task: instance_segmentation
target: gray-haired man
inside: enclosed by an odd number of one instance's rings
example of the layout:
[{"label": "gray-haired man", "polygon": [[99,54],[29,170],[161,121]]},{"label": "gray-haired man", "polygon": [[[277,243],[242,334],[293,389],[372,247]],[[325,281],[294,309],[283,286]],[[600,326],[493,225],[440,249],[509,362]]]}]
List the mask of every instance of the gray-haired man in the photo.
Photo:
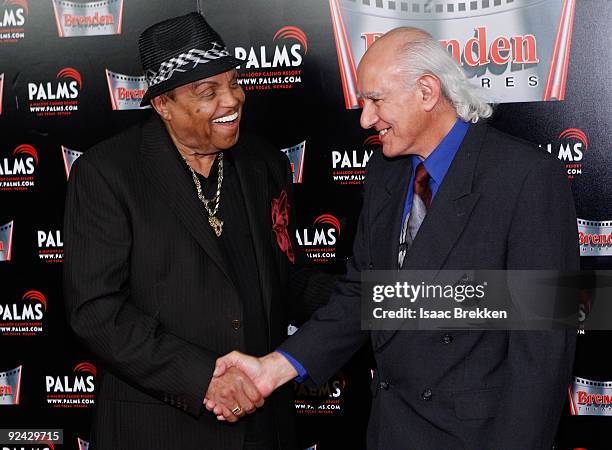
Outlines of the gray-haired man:
[{"label": "gray-haired man", "polygon": [[277,351],[258,359],[235,352],[217,361],[216,376],[232,365],[240,368],[251,377],[264,396],[297,375],[318,384],[325,382],[370,337],[377,363],[377,372],[373,382],[374,398],[368,433],[368,449],[551,449],[573,361],[575,332],[466,331],[441,332],[368,332],[360,330],[360,272],[365,270],[430,269],[578,269],[579,263],[575,210],[568,182],[558,162],[524,142],[476,121],[491,114],[490,107],[478,99],[460,68],[433,38],[419,29],[400,28],[386,34],[371,46],[361,61],[358,72],[359,91],[364,102],[360,125],[378,130],[383,148],[369,162],[364,202],[347,276],[337,284],[332,300]]}]

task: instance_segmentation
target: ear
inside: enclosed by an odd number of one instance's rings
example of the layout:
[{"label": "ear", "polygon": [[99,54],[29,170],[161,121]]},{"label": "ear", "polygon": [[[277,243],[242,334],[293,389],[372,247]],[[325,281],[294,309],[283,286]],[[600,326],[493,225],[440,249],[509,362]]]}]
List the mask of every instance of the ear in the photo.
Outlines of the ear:
[{"label": "ear", "polygon": [[166,95],[158,95],[160,96],[153,97],[150,101],[151,105],[160,116],[162,119],[167,121],[171,119],[171,113],[168,107],[168,103],[169,99]]},{"label": "ear", "polygon": [[419,91],[422,105],[425,111],[428,112],[432,111],[439,102],[442,94],[441,89],[441,84],[438,78],[429,74],[423,74],[417,81],[417,87]]}]

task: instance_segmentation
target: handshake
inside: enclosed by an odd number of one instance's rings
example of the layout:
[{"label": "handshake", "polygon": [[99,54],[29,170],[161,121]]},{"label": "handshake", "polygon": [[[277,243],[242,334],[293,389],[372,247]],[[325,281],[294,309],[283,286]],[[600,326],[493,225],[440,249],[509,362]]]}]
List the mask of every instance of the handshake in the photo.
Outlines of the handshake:
[{"label": "handshake", "polygon": [[273,391],[298,375],[298,373],[291,363],[280,353],[274,352],[259,358],[247,355],[237,351],[233,351],[217,360],[215,369],[203,403],[207,409],[215,414],[218,420],[231,422],[235,422],[245,415],[253,413],[264,404],[264,399],[270,395]]}]

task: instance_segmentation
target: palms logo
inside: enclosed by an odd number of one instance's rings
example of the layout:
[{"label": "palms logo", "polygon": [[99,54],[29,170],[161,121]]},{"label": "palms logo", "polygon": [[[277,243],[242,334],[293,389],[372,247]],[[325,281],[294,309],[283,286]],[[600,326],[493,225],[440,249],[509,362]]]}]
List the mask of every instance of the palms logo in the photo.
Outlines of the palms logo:
[{"label": "palms logo", "polygon": [[25,28],[24,28],[29,12],[27,0],[0,0],[0,43],[12,43],[17,42],[25,37]]},{"label": "palms logo", "polygon": [[39,163],[38,154],[37,150],[31,144],[21,144],[12,150],[10,157],[0,158],[0,191],[31,191],[35,184],[35,170]]},{"label": "palms logo", "polygon": [[314,219],[312,226],[301,229],[296,229],[296,240],[307,256],[312,262],[319,263],[327,263],[336,258],[336,245],[341,233],[341,226],[340,222],[334,215],[325,213],[318,216]]},{"label": "palms logo", "polygon": [[72,368],[73,375],[56,376],[48,375],[45,378],[45,383],[47,395],[47,404],[55,408],[85,408],[95,404],[95,380],[97,373],[96,367],[89,362],[79,362]]},{"label": "palms logo", "polygon": [[356,149],[344,150],[333,150],[331,153],[332,168],[331,173],[331,178],[336,184],[343,185],[361,185],[365,182],[366,167],[368,162],[372,156],[375,148],[382,146],[379,134],[369,136],[364,140],[362,145]]},{"label": "palms logo", "polygon": [[301,68],[305,56],[308,52],[308,37],[299,27],[291,25],[282,27],[275,32],[272,39],[272,45],[254,45],[250,47],[234,47],[235,57],[245,61],[240,68],[238,81],[246,91],[265,91],[275,89],[291,89],[302,83],[302,76],[303,72]]},{"label": "palms logo", "polygon": [[56,75],[56,81],[36,82],[31,82],[27,83],[29,106],[30,112],[35,114],[39,117],[58,116],[69,116],[74,112],[78,111],[79,102],[78,98],[83,87],[83,81],[81,75],[78,70],[70,67],[66,67],[59,70]]},{"label": "palms logo", "polygon": [[564,163],[567,173],[568,179],[572,180],[577,176],[582,175],[582,161],[586,150],[588,150],[589,142],[587,135],[583,130],[576,128],[568,128],[560,133],[556,143],[549,143],[544,146],[539,145],[540,148],[544,148],[548,153],[557,157],[560,161]]},{"label": "palms logo", "polygon": [[278,39],[293,39],[297,41],[302,47],[306,55],[308,51],[308,40],[306,35],[300,28],[293,26],[285,26],[278,30],[275,34],[273,40],[275,41]]},{"label": "palms logo", "polygon": [[42,292],[35,290],[29,290],[23,295],[19,301],[4,304],[0,303],[0,336],[36,336],[43,332],[43,321],[47,308],[47,300]]}]

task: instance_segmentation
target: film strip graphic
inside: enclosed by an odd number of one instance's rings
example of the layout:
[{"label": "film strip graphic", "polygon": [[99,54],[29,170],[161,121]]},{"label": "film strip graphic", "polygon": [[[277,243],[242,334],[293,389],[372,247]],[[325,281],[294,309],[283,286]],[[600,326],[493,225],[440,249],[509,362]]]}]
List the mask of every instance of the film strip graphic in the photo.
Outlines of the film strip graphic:
[{"label": "film strip graphic", "polygon": [[122,30],[123,0],[105,0],[82,3],[65,0],[52,0],[59,37],[71,37],[121,34]]},{"label": "film strip graphic", "polygon": [[78,450],[89,450],[89,442],[79,437],[77,437]]},{"label": "film strip graphic", "polygon": [[83,153],[78,151],[67,148],[68,147],[61,146],[62,154],[66,176],[68,180],[70,173],[72,167],[74,163]]},{"label": "film strip graphic", "polygon": [[[345,0],[349,3],[359,4],[364,7],[370,7],[374,11],[388,11],[398,15],[404,15],[413,17],[422,13],[423,18],[430,17],[434,14],[439,18],[456,18],[458,14],[465,13],[466,16],[471,16],[474,12],[483,13],[488,13],[495,12],[496,8],[506,10],[514,6],[520,5],[521,0],[468,0],[434,1],[430,0],[412,1],[372,0]],[[450,16],[443,16],[448,13]]]},{"label": "film strip graphic", "polygon": [[579,233],[580,251],[580,256],[612,256],[612,221],[591,221],[578,218],[577,220]]},{"label": "film strip graphic", "polygon": [[570,408],[570,415],[583,415],[612,416],[612,381],[595,381],[577,377],[574,377],[571,385],[568,389]]},{"label": "film strip graphic", "polygon": [[144,75],[140,76],[132,76],[113,72],[105,68],[106,76],[112,108],[114,110],[124,110],[147,109],[151,106],[140,107],[140,103],[148,88],[148,84]]},{"label": "film strip graphic", "polygon": [[287,156],[290,162],[293,175],[293,183],[302,183],[303,179],[304,161],[305,152],[306,146],[306,140],[305,140],[291,147],[281,149]]},{"label": "film strip graphic", "polygon": [[[376,39],[391,29],[402,26],[418,27],[431,33],[434,38],[442,40],[454,57],[461,62],[468,78],[475,84],[482,87],[483,94],[488,100],[498,103],[564,99],[576,0],[436,0],[424,1],[360,0],[329,0],[330,11],[346,108],[355,109],[360,107],[357,92],[356,67],[368,46]],[[533,21],[533,17],[541,18],[541,23]]]},{"label": "film strip graphic", "polygon": [[563,100],[565,97],[565,91],[566,85],[571,43],[571,38],[573,27],[574,13],[576,0],[565,0],[564,2],[559,25],[556,36],[552,59],[549,70],[543,98],[544,101],[555,100]]},{"label": "film strip graphic", "polygon": [[21,378],[22,372],[22,367],[21,365],[16,368],[5,372],[0,372],[0,405],[19,405],[20,401]]},{"label": "film strip graphic", "polygon": [[4,79],[4,73],[1,73],[0,76],[0,115],[2,115],[3,105],[3,97]]},{"label": "film strip graphic", "polygon": [[10,261],[12,254],[12,247],[13,225],[13,220],[4,225],[0,226],[0,262],[5,261]]}]

